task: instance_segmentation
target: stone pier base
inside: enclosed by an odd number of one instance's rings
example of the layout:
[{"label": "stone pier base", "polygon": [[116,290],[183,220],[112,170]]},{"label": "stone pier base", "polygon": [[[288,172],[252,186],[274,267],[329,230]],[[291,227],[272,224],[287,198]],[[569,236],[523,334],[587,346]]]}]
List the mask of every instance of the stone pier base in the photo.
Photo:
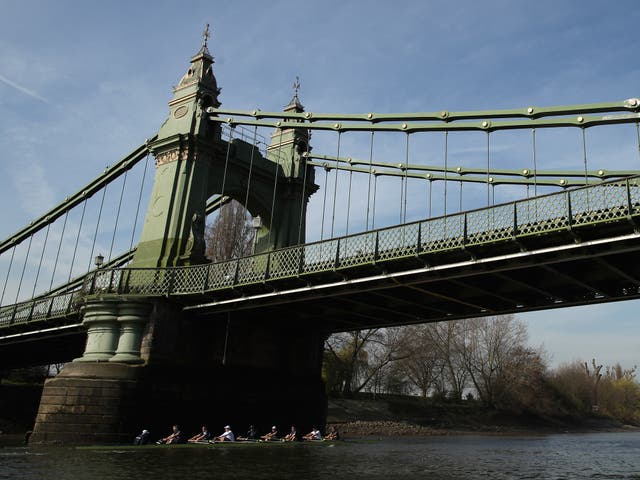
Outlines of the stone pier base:
[{"label": "stone pier base", "polygon": [[33,443],[119,443],[128,442],[129,438],[127,427],[138,414],[138,380],[139,370],[127,365],[79,362],[71,362],[57,377],[48,380],[45,384],[33,434],[29,441]]},{"label": "stone pier base", "polygon": [[[285,433],[294,423],[299,431],[310,430],[313,425],[323,426],[326,418],[326,395],[321,375],[323,335],[306,326],[294,326],[252,318],[226,316],[200,319],[183,318],[178,305],[154,304],[139,347],[134,341],[123,342],[123,338],[136,338],[140,329],[139,315],[132,319],[130,311],[114,305],[92,305],[89,318],[89,335],[94,334],[83,357],[65,366],[58,376],[46,382],[31,442],[86,444],[130,443],[142,429],[151,430],[153,440],[166,436],[177,423],[187,436],[195,435],[206,424],[213,433],[222,433],[224,425],[230,424],[237,435],[243,435],[251,423],[264,433],[274,424]],[[111,331],[102,332],[110,321]]]}]

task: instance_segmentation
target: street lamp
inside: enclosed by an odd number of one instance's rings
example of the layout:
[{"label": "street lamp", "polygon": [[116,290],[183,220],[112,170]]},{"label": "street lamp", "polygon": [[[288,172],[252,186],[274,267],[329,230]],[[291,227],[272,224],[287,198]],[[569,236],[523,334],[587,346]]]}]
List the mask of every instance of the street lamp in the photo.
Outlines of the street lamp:
[{"label": "street lamp", "polygon": [[254,229],[253,249],[252,253],[255,254],[256,246],[257,246],[258,234],[258,230],[262,227],[261,218],[259,215],[252,218],[252,225]]},{"label": "street lamp", "polygon": [[94,263],[95,264],[97,268],[101,268],[103,264],[104,260],[104,256],[101,254],[97,254],[99,255],[95,256]]}]

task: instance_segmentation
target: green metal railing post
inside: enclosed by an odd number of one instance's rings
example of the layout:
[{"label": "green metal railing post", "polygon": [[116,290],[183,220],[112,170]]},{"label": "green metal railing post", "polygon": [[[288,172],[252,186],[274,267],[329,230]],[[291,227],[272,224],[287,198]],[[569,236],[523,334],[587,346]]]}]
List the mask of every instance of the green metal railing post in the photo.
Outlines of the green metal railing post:
[{"label": "green metal railing post", "polygon": [[572,207],[570,191],[565,191],[566,200],[567,204],[568,215],[567,222],[568,220],[567,230],[571,232],[572,232],[572,226],[573,220],[572,215]]},{"label": "green metal railing post", "polygon": [[466,211],[463,216],[463,240],[462,245],[463,243],[463,248],[467,246],[468,240],[468,217]]},{"label": "green metal railing post", "polygon": [[55,298],[56,297],[52,297],[49,302],[48,308],[47,309],[46,318],[50,317],[52,311]]},{"label": "green metal railing post", "polygon": [[633,216],[634,210],[633,202],[630,188],[631,188],[629,179],[625,179],[626,192],[627,200],[627,218],[630,224],[634,227],[634,231],[638,232],[638,225]]},{"label": "green metal railing post", "polygon": [[267,263],[263,280],[264,281],[268,280],[270,277],[270,273],[272,253],[270,251],[267,256]]},{"label": "green metal railing post", "polygon": [[378,261],[379,259],[379,231],[376,231],[375,233],[375,237],[374,256],[374,263]]}]

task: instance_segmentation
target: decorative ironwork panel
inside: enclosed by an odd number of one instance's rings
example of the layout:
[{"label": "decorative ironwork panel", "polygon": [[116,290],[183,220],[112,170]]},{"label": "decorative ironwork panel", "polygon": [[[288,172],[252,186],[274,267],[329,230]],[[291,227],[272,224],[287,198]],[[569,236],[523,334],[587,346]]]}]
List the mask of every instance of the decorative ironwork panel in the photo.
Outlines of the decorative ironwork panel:
[{"label": "decorative ironwork panel", "polygon": [[309,273],[334,270],[335,266],[337,253],[339,244],[339,240],[330,240],[322,242],[304,246],[304,264],[302,269],[304,273]]},{"label": "decorative ironwork panel", "polygon": [[238,262],[234,260],[232,261],[228,261],[210,264],[208,268],[208,290],[213,290],[227,288],[233,285],[236,274],[236,270]]},{"label": "decorative ironwork panel", "polygon": [[208,265],[198,265],[196,266],[176,268],[173,269],[174,280],[173,291],[180,294],[185,294],[204,291],[205,285],[208,274]]},{"label": "decorative ironwork panel", "polygon": [[419,223],[415,223],[378,231],[378,260],[386,260],[404,257],[416,254],[418,249]]},{"label": "decorative ironwork panel", "polygon": [[64,316],[68,312],[77,310],[77,308],[72,308],[72,302],[76,297],[75,292],[69,293],[55,296],[53,298],[49,318]]},{"label": "decorative ironwork panel", "polygon": [[464,245],[464,214],[458,214],[449,216],[431,219],[421,223],[421,238],[422,246],[421,250],[425,252],[434,252],[446,250],[457,249]]},{"label": "decorative ironwork panel", "polygon": [[112,293],[117,291],[120,279],[123,271],[119,269],[105,269],[103,270],[98,270],[93,273],[92,285],[91,286],[94,293]]},{"label": "decorative ironwork panel", "polygon": [[372,233],[365,233],[358,235],[347,237],[340,240],[339,249],[339,267],[345,268],[358,265],[369,264],[375,260],[376,242],[376,232]]},{"label": "decorative ironwork panel", "polygon": [[565,229],[568,225],[569,206],[568,201],[569,197],[567,191],[560,194],[538,197],[516,202],[516,208],[518,235],[529,235]]},{"label": "decorative ironwork panel", "polygon": [[34,301],[33,309],[31,315],[31,320],[37,320],[47,318],[48,314],[49,314],[49,310],[52,305],[53,301],[53,297],[44,297],[46,298],[39,299]]},{"label": "decorative ironwork panel", "polygon": [[238,259],[237,284],[245,284],[258,283],[264,281],[266,278],[269,259],[269,254],[262,254]]},{"label": "decorative ironwork panel", "polygon": [[293,247],[275,251],[270,254],[269,277],[271,279],[275,279],[293,277],[299,273],[301,262],[300,257],[303,251],[302,247]]},{"label": "decorative ironwork panel", "polygon": [[472,245],[483,244],[513,237],[514,223],[514,204],[507,204],[493,207],[487,209],[472,211],[466,214],[467,221],[466,244]]},{"label": "decorative ironwork panel", "polygon": [[11,324],[13,317],[14,310],[14,306],[11,306],[0,310],[0,327],[3,327],[8,326]]},{"label": "decorative ironwork panel", "polygon": [[157,296],[166,295],[173,291],[174,277],[173,269],[123,269],[123,274],[120,285],[122,291],[131,294]]},{"label": "decorative ironwork panel", "polygon": [[631,204],[632,215],[640,214],[640,179],[635,178],[633,179],[628,179],[627,181],[629,192],[629,200]]},{"label": "decorative ironwork panel", "polygon": [[616,219],[627,216],[628,207],[627,190],[626,183],[609,183],[570,191],[572,214],[572,225],[581,225]]}]

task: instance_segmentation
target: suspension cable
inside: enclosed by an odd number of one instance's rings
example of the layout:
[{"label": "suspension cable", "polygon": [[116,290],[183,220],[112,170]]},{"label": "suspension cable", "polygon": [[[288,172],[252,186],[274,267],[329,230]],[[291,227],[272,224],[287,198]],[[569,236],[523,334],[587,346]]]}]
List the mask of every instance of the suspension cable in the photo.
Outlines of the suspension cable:
[{"label": "suspension cable", "polygon": [[408,185],[408,179],[407,175],[409,167],[409,141],[410,135],[408,132],[406,135],[405,157],[404,176],[403,182],[404,188],[403,195],[404,199],[403,208],[402,223],[406,223],[407,209]]},{"label": "suspension cable", "polygon": [[537,168],[536,145],[536,131],[534,127],[532,130],[532,142],[533,162],[534,184],[534,195],[536,198],[538,194],[537,191]]},{"label": "suspension cable", "polygon": [[61,249],[65,231],[68,218],[69,209],[65,213],[62,231],[61,233],[60,240],[58,247],[54,264],[54,266],[50,283],[49,290],[51,290],[55,276],[56,271],[59,257]]},{"label": "suspension cable", "polygon": [[95,246],[103,209],[108,184],[105,183],[103,190],[103,193],[99,209],[98,216],[96,223],[92,245],[87,272],[91,271],[92,260],[93,262],[93,256],[95,252]]},{"label": "suspension cable", "polygon": [[323,240],[324,227],[325,219],[326,204],[328,185],[328,173],[330,169],[326,163],[324,166],[325,177],[324,184],[323,206],[322,211],[321,225],[320,240]]},{"label": "suspension cable", "polygon": [[[373,165],[374,131],[371,131],[370,144],[369,166],[368,183],[367,198],[366,221],[366,230],[370,229],[369,228],[370,200],[371,192],[371,180]],[[639,138],[640,141],[640,135]]]},{"label": "suspension cable", "polygon": [[138,197],[136,210],[130,243],[129,251],[133,249],[133,244],[136,231],[140,208],[142,195],[144,188],[145,183],[148,164],[149,157],[149,153],[147,153],[140,189]]},{"label": "suspension cable", "polygon": [[124,177],[118,205],[113,234],[108,257],[109,261],[110,261],[117,231],[121,209],[122,202],[125,189],[128,171],[125,171]]},{"label": "suspension cable", "polygon": [[236,126],[232,124],[230,127],[229,136],[226,155],[225,159],[225,163],[223,172],[223,176],[221,188],[221,193],[220,198],[222,199],[224,196],[226,183],[226,179],[229,159],[230,153],[231,145],[233,141],[233,134]]},{"label": "suspension cable", "polygon": [[[37,271],[31,296],[34,297],[37,286],[38,281],[41,268],[43,261],[46,248],[51,224],[47,224],[43,246],[43,247]],[[1,305],[1,300],[0,303]]]},{"label": "suspension cable", "polygon": [[2,296],[0,298],[0,305],[4,304],[3,303],[4,298],[6,289],[8,282],[8,280],[14,259],[15,251],[17,247],[15,244],[13,247],[9,265],[2,292]]},{"label": "suspension cable", "polygon": [[20,292],[23,279],[27,264],[34,235],[30,235],[27,250],[25,257],[25,262],[24,262],[19,282],[16,294],[15,302],[13,303],[18,303],[19,294]]},{"label": "suspension cable", "polygon": [[275,209],[275,205],[277,188],[278,173],[279,169],[280,161],[282,158],[282,143],[283,129],[280,129],[279,142],[279,146],[277,152],[277,160],[274,171],[274,185],[273,190],[271,210],[269,231],[268,238],[268,245],[271,246],[271,238],[273,230]]},{"label": "suspension cable", "polygon": [[444,215],[447,216],[447,189],[448,179],[447,181],[448,171],[448,129],[444,132],[445,134],[445,139],[444,162]]},{"label": "suspension cable", "polygon": [[349,181],[348,194],[347,209],[346,224],[346,228],[345,235],[349,235],[349,223],[350,213],[351,199],[352,181],[353,173],[353,169],[350,169],[349,174]]},{"label": "suspension cable", "polygon": [[245,197],[245,208],[247,208],[250,188],[252,176],[252,172],[255,150],[257,139],[257,132],[258,126],[255,126],[254,131],[254,136],[252,144],[249,167],[247,185],[247,189]]},{"label": "suspension cable", "polygon": [[306,146],[306,154],[303,161],[300,161],[300,167],[304,169],[303,176],[303,181],[301,197],[300,214],[298,234],[297,244],[300,245],[301,243],[303,221],[305,216],[306,205],[305,196],[306,192],[307,172],[309,167],[307,163],[307,159],[309,158],[310,148],[311,130],[307,129]]},{"label": "suspension cable", "polygon": [[[247,207],[249,204],[249,190],[251,187],[251,177],[253,166],[253,157],[255,153],[256,149],[256,144],[258,140],[258,128],[257,124],[253,130],[253,140],[251,143],[251,156],[249,159],[249,173],[247,177],[247,192],[244,197],[244,209],[243,214],[244,220],[242,223],[242,231],[246,231],[245,227],[247,220],[247,212],[249,211]],[[233,225],[232,245],[236,245],[237,222],[234,220]],[[254,231],[254,236],[258,235],[258,231]],[[256,238],[254,238],[252,243],[255,245]],[[242,245],[245,244],[243,239]],[[245,252],[240,252],[243,254]]]},{"label": "suspension cable", "polygon": [[[226,152],[221,189],[220,197],[221,201],[224,197],[229,159],[231,146],[233,142],[233,136],[235,129],[235,125],[230,125],[229,136],[227,147],[227,152]],[[218,218],[233,204],[230,201],[229,204],[222,204],[218,213]],[[231,250],[229,253],[229,258],[233,258],[233,245],[231,245]]]},{"label": "suspension cable", "polygon": [[374,171],[374,183],[373,200],[372,221],[372,230],[375,229],[375,222],[376,204],[377,184],[377,174],[376,176]]},{"label": "suspension cable", "polygon": [[77,233],[71,262],[67,281],[69,282],[71,279],[77,251],[79,240],[83,224],[86,208],[87,203],[87,199],[84,199],[80,222]]},{"label": "suspension cable", "polygon": [[487,206],[491,205],[490,200],[490,190],[491,192],[490,185],[490,133],[491,132],[487,131]]},{"label": "suspension cable", "polygon": [[586,138],[586,133],[584,128],[581,128],[582,136],[583,155],[584,171],[585,185],[588,185],[588,170],[587,159]]},{"label": "suspension cable", "polygon": [[336,170],[334,186],[334,192],[332,214],[331,229],[330,238],[333,238],[334,234],[335,216],[336,203],[337,193],[338,175],[339,171],[338,166],[338,160],[340,156],[341,131],[339,131],[338,134],[337,146],[336,163]]},{"label": "suspension cable", "polygon": [[432,214],[432,188],[433,180],[429,179],[428,199],[428,218],[431,218]]}]

